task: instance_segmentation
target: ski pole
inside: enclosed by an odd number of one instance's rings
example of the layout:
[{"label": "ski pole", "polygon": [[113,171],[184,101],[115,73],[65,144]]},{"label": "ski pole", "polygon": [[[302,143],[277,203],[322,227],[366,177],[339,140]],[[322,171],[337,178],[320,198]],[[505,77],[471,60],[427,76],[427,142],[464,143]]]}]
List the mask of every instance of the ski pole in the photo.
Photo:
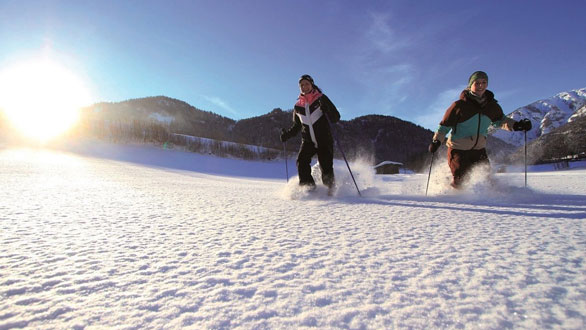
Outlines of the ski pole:
[{"label": "ski pole", "polygon": [[286,173],[286,178],[288,184],[289,175],[288,177],[288,165],[286,149],[286,144],[284,141],[283,143],[284,157],[285,161]]},{"label": "ski pole", "polygon": [[344,152],[337,137],[330,121],[329,117],[324,113],[324,115],[326,118],[331,132],[341,153],[346,164],[352,179],[359,195],[361,197],[361,193],[358,187],[354,177],[347,160]]},{"label": "ski pole", "polygon": [[432,168],[432,166],[435,152],[434,154],[433,152],[431,156],[431,160],[430,164],[428,177],[427,182],[426,191],[425,195],[427,196],[428,192],[428,190],[430,179]]},{"label": "ski pole", "polygon": [[525,176],[525,188],[527,188],[527,132],[525,129],[524,134],[524,158]]}]

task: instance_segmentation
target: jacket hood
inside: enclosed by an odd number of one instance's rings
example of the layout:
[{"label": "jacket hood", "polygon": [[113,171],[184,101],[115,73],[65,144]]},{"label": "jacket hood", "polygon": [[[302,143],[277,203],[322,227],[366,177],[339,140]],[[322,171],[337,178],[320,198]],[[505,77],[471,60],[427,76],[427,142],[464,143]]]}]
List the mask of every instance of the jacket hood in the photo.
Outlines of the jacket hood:
[{"label": "jacket hood", "polygon": [[[467,101],[467,100],[471,100],[473,99],[471,95],[469,94],[471,93],[469,89],[466,89],[462,91],[460,95],[460,100]],[[485,97],[487,102],[494,101],[492,100],[496,101],[494,98],[494,93],[489,90],[486,90],[484,94]]]},{"label": "jacket hood", "polygon": [[316,100],[322,96],[323,94],[318,91],[314,88],[312,91],[306,94],[300,94],[296,103],[297,106],[305,107],[306,104],[312,104]]}]

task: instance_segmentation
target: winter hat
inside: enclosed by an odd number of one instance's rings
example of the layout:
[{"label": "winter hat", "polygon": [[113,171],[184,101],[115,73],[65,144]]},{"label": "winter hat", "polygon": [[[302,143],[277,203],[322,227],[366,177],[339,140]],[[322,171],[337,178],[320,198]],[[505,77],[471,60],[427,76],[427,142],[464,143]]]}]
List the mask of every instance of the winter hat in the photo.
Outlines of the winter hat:
[{"label": "winter hat", "polygon": [[298,82],[300,83],[302,80],[306,80],[310,82],[313,86],[314,85],[314,81],[312,77],[310,75],[306,74],[305,74],[300,77]]},{"label": "winter hat", "polygon": [[298,82],[301,83],[302,80],[306,80],[311,83],[312,86],[314,90],[316,90],[321,93],[322,93],[321,89],[316,85],[315,84],[313,79],[310,75],[306,74],[305,74],[300,77]]},{"label": "winter hat", "polygon": [[474,81],[478,79],[486,79],[488,83],[488,76],[485,72],[481,71],[476,71],[470,76],[468,84],[468,87],[469,89],[474,82]]}]

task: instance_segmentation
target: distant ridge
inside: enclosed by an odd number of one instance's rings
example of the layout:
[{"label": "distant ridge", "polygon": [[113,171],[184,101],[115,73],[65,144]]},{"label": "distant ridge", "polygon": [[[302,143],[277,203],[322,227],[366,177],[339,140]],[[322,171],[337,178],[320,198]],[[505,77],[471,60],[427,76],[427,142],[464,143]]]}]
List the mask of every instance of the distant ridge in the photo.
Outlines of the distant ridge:
[{"label": "distant ridge", "polygon": [[[531,141],[549,133],[560,127],[565,125],[578,118],[586,115],[586,88],[582,88],[574,90],[560,93],[552,97],[534,102],[526,106],[517,109],[509,114],[508,116],[516,120],[526,118],[532,121],[533,129],[527,135],[528,140]],[[524,142],[524,134],[520,132],[511,133],[501,131],[497,131],[492,135],[510,144],[517,146],[522,146]]]},{"label": "distant ridge", "polygon": [[[163,96],[154,96],[113,103],[101,102],[82,110],[82,117],[85,122],[94,125],[127,125],[148,122],[157,125],[168,134],[180,134],[272,149],[276,151],[283,150],[283,145],[278,138],[281,128],[289,128],[292,124],[292,110],[284,110],[276,108],[266,114],[250,118],[235,120],[196,108],[183,101]],[[418,125],[392,116],[376,115],[367,115],[348,120],[342,120],[334,126],[336,133],[348,157],[353,158],[365,158],[374,164],[384,161],[402,162],[411,169],[420,170],[429,157],[427,147],[434,133]],[[585,120],[581,120],[586,116],[586,87],[568,92],[561,93],[551,98],[538,101],[514,111],[509,116],[515,119],[528,118],[533,122],[534,129],[528,133],[529,141],[535,140],[533,161],[540,161],[545,157],[555,157],[551,152],[540,152],[538,148],[554,149],[553,140],[558,149],[555,156],[585,152],[586,144],[577,143],[561,143],[559,139],[570,141],[584,141],[582,132],[586,131]],[[489,156],[499,162],[509,159],[516,149],[522,146],[524,135],[520,132],[506,132],[497,130],[488,139]],[[289,152],[297,152],[300,141],[300,134],[287,142],[286,147]]]},{"label": "distant ridge", "polygon": [[[135,121],[146,121],[155,122],[167,128],[170,133],[182,134],[282,150],[283,146],[278,137],[281,129],[292,126],[292,110],[285,111],[277,108],[264,115],[243,119],[238,121],[196,108],[182,101],[164,96],[157,96],[129,100],[115,103],[98,103],[83,110],[83,119],[88,122],[98,122],[110,124],[121,123],[129,124]],[[401,162],[409,165],[417,161],[426,151],[433,132],[418,125],[391,116],[369,115],[347,120],[342,120],[335,127],[344,149],[349,157],[366,157],[374,163],[387,160]],[[298,149],[300,141],[300,135],[287,142],[287,149],[292,152]]]}]

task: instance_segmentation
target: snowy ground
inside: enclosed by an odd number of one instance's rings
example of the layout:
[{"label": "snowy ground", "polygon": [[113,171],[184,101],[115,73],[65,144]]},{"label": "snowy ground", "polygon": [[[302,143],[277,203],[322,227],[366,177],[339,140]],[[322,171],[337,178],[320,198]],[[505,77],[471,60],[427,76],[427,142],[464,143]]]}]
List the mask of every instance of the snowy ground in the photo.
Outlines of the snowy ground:
[{"label": "snowy ground", "polygon": [[[494,183],[475,180],[465,194],[443,189],[448,165],[436,163],[428,197],[424,196],[427,175],[374,176],[368,166],[351,163],[364,197],[357,197],[344,164],[336,163],[336,176],[341,186],[336,196],[328,199],[323,188],[312,194],[297,190],[294,178],[286,185],[283,162],[246,162],[151,148],[98,145],[77,154],[45,150],[0,148],[0,330],[16,327],[45,328],[209,328],[276,329],[304,327],[366,329],[399,328],[555,328],[584,329],[586,322],[586,169],[529,172],[529,189],[523,189],[523,173],[498,174]],[[289,175],[295,175],[294,162],[290,160]]]}]

